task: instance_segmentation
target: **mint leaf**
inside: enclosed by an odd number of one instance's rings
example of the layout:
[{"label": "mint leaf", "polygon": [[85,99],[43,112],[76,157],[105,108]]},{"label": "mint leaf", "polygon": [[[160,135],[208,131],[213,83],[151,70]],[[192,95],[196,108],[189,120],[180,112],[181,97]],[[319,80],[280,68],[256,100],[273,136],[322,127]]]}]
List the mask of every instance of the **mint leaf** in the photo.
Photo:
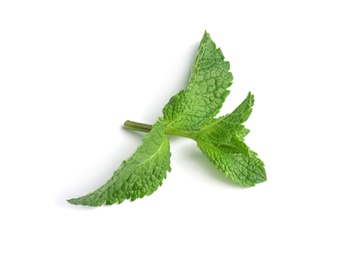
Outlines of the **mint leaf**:
[{"label": "mint leaf", "polygon": [[263,162],[258,158],[256,153],[250,150],[248,146],[244,142],[244,137],[248,134],[249,130],[244,127],[243,123],[247,120],[251,113],[254,102],[254,97],[250,92],[245,100],[231,113],[222,117],[215,119],[199,131],[196,139],[198,146],[201,150],[219,170],[223,172],[235,182],[244,187],[251,186],[266,180],[266,176]]},{"label": "mint leaf", "polygon": [[197,143],[199,148],[220,171],[224,172],[226,176],[230,177],[233,181],[241,186],[246,187],[253,186],[266,180],[266,175],[264,167],[264,163],[258,158],[256,153],[244,147],[245,143],[242,143],[242,147],[233,142],[226,144],[220,144],[208,143],[200,139]]},{"label": "mint leaf", "polygon": [[219,111],[229,92],[227,88],[232,85],[233,75],[229,72],[230,66],[229,62],[225,61],[222,52],[214,43],[207,32],[205,32],[199,47],[197,54],[193,63],[189,83],[187,89],[181,91],[176,95],[170,99],[169,103],[163,109],[164,118],[168,128],[172,128],[190,131],[197,131],[212,119]]},{"label": "mint leaf", "polygon": [[104,204],[110,205],[116,203],[120,203],[127,199],[133,200],[152,194],[158,187],[162,185],[162,181],[166,178],[166,172],[171,170],[170,165],[170,151],[169,140],[164,134],[164,126],[161,119],[152,128],[152,129],[143,139],[143,141],[136,151],[128,160],[123,162],[119,168],[108,182],[95,191],[82,197],[68,200],[69,203],[77,205],[100,206]]},{"label": "mint leaf", "polygon": [[250,115],[252,111],[252,107],[254,103],[254,97],[250,92],[245,100],[231,113],[222,117],[213,120],[207,125],[202,128],[198,133],[199,139],[213,140],[214,142],[221,143],[225,143],[231,140],[233,136],[238,135],[245,137],[244,132],[244,127],[242,124],[247,120]]}]

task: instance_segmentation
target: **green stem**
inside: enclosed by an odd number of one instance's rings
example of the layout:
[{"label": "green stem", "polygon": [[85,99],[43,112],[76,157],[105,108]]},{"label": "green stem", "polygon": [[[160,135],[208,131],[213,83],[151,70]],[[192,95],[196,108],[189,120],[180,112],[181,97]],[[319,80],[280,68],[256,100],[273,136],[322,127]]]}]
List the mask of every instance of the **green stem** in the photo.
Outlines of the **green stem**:
[{"label": "green stem", "polygon": [[184,137],[189,138],[195,140],[196,138],[196,132],[192,132],[178,129],[174,128],[169,128],[165,127],[165,134],[167,134],[171,135]]},{"label": "green stem", "polygon": [[128,120],[124,123],[125,128],[130,129],[128,130],[133,130],[142,132],[146,132],[147,133],[151,131],[152,127],[152,125],[145,124],[132,121]]},{"label": "green stem", "polygon": [[[130,129],[128,130],[133,130],[147,133],[151,131],[152,127],[152,125],[140,123],[128,120],[124,123],[125,128]],[[165,134],[190,138],[195,140],[197,135],[197,132],[194,132],[186,131],[174,128],[168,127],[165,126]]]}]

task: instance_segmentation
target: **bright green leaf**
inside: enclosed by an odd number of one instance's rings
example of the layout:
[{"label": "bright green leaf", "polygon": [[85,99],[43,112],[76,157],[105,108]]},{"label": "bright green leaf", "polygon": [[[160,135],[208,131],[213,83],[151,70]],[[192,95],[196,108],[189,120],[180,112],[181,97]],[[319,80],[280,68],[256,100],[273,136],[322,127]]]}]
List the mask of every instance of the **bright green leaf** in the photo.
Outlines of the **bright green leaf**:
[{"label": "bright green leaf", "polygon": [[171,170],[170,165],[170,148],[168,139],[164,134],[164,128],[162,119],[155,124],[150,132],[143,139],[143,141],[136,151],[128,160],[123,162],[122,164],[109,181],[97,190],[85,196],[69,200],[69,203],[77,205],[100,206],[104,204],[110,205],[116,203],[120,203],[127,199],[133,200],[152,194],[162,184],[162,180],[166,178],[166,172]]},{"label": "bright green leaf", "polygon": [[247,120],[250,115],[252,111],[252,107],[254,103],[254,97],[250,92],[245,100],[231,113],[216,119],[212,120],[209,124],[205,126],[199,131],[198,135],[198,139],[200,139],[218,143],[226,143],[230,141],[235,135],[241,135],[245,134],[244,126],[242,124]]},{"label": "bright green leaf", "polygon": [[266,181],[266,173],[264,167],[264,163],[258,158],[256,153],[247,149],[248,154],[243,154],[246,150],[242,151],[243,147],[240,146],[236,147],[233,143],[229,144],[220,144],[218,145],[199,140],[197,143],[200,149],[218,169],[224,173],[236,183],[244,187],[254,186],[256,184]]},{"label": "bright green leaf", "polygon": [[263,162],[258,158],[256,153],[250,150],[248,146],[244,143],[244,139],[249,130],[244,127],[243,123],[247,120],[251,113],[254,102],[254,97],[250,92],[245,100],[231,113],[219,118],[215,119],[201,129],[197,134],[197,138],[196,139],[198,146],[201,150],[219,170],[223,172],[235,182],[242,186],[253,186],[258,183],[262,182],[266,180],[266,175]]},{"label": "bright green leaf", "polygon": [[205,32],[193,63],[189,83],[187,89],[180,91],[177,95],[173,96],[163,110],[164,118],[168,128],[172,128],[189,131],[197,131],[212,119],[219,111],[229,92],[227,88],[232,85],[233,75],[229,72],[230,66],[229,62],[225,61],[222,52],[214,43],[207,32]]}]

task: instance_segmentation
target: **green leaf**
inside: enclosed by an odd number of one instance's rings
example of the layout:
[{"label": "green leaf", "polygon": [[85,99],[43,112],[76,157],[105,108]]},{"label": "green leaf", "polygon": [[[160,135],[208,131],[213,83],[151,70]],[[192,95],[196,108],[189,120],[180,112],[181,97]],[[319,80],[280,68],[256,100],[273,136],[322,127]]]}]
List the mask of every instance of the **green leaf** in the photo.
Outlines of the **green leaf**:
[{"label": "green leaf", "polygon": [[226,143],[230,141],[234,137],[232,136],[238,135],[242,136],[242,141],[249,130],[245,129],[242,124],[247,120],[250,115],[252,111],[252,107],[254,104],[254,97],[249,91],[249,93],[245,100],[231,113],[219,118],[213,120],[207,125],[199,131],[198,135],[198,139],[206,140],[211,142],[220,143]]},{"label": "green leaf", "polygon": [[231,142],[227,144],[219,144],[209,143],[202,140],[198,140],[197,143],[200,149],[219,170],[223,172],[226,176],[230,177],[233,181],[241,186],[246,187],[253,186],[256,184],[266,181],[266,174],[263,162],[258,158],[256,153],[248,149],[246,145],[242,141],[242,146],[240,146],[234,142]]},{"label": "green leaf", "polygon": [[244,140],[246,136],[250,131],[249,129],[245,128],[244,128],[239,132],[238,132],[236,136],[239,140],[244,141]]},{"label": "green leaf", "polygon": [[134,200],[152,194],[158,187],[162,185],[162,181],[166,178],[166,172],[171,170],[170,165],[170,151],[169,140],[164,134],[164,124],[161,118],[152,128],[152,129],[143,139],[142,144],[138,147],[136,151],[128,160],[123,162],[122,164],[109,181],[97,190],[85,196],[68,200],[69,203],[77,205],[100,206],[104,204],[110,205],[116,203],[120,203],[127,199]]},{"label": "green leaf", "polygon": [[198,131],[214,117],[220,110],[225,99],[230,92],[226,89],[232,84],[233,76],[229,71],[230,67],[229,62],[225,61],[222,52],[214,43],[207,32],[205,32],[193,63],[190,78],[187,89],[180,91],[177,95],[173,96],[163,110],[164,118],[168,128],[190,131]]},{"label": "green leaf", "polygon": [[254,97],[250,92],[245,100],[231,113],[219,118],[213,120],[198,132],[196,139],[198,146],[201,150],[219,170],[223,172],[235,182],[244,187],[251,186],[266,180],[266,174],[263,162],[258,158],[256,153],[250,150],[248,146],[244,142],[244,138],[249,132],[249,130],[245,128],[243,124],[251,114],[254,103]]}]

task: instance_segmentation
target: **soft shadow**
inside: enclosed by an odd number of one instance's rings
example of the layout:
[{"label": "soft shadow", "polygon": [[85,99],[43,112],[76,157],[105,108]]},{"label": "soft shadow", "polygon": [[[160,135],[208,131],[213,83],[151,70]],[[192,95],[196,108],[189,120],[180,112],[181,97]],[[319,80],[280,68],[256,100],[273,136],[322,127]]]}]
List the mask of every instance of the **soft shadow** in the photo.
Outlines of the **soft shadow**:
[{"label": "soft shadow", "polygon": [[191,47],[189,53],[191,54],[187,55],[187,57],[191,57],[186,61],[187,65],[186,69],[182,70],[183,71],[179,70],[179,72],[182,72],[176,82],[179,87],[179,91],[185,89],[186,89],[187,85],[188,85],[191,72],[192,65],[198,49],[199,45],[199,43],[194,43]]},{"label": "soft shadow", "polygon": [[[195,43],[189,47],[187,51],[184,52],[182,56],[177,56],[173,57],[175,62],[170,64],[171,68],[171,79],[168,75],[161,83],[164,87],[160,89],[161,93],[151,99],[147,99],[147,101],[142,104],[140,115],[146,116],[146,118],[152,119],[156,119],[162,115],[162,109],[168,102],[171,98],[182,90],[186,89],[188,85],[193,61],[198,48],[199,43]],[[148,122],[154,121],[153,120],[149,120]],[[134,118],[130,119],[136,121]]]}]

